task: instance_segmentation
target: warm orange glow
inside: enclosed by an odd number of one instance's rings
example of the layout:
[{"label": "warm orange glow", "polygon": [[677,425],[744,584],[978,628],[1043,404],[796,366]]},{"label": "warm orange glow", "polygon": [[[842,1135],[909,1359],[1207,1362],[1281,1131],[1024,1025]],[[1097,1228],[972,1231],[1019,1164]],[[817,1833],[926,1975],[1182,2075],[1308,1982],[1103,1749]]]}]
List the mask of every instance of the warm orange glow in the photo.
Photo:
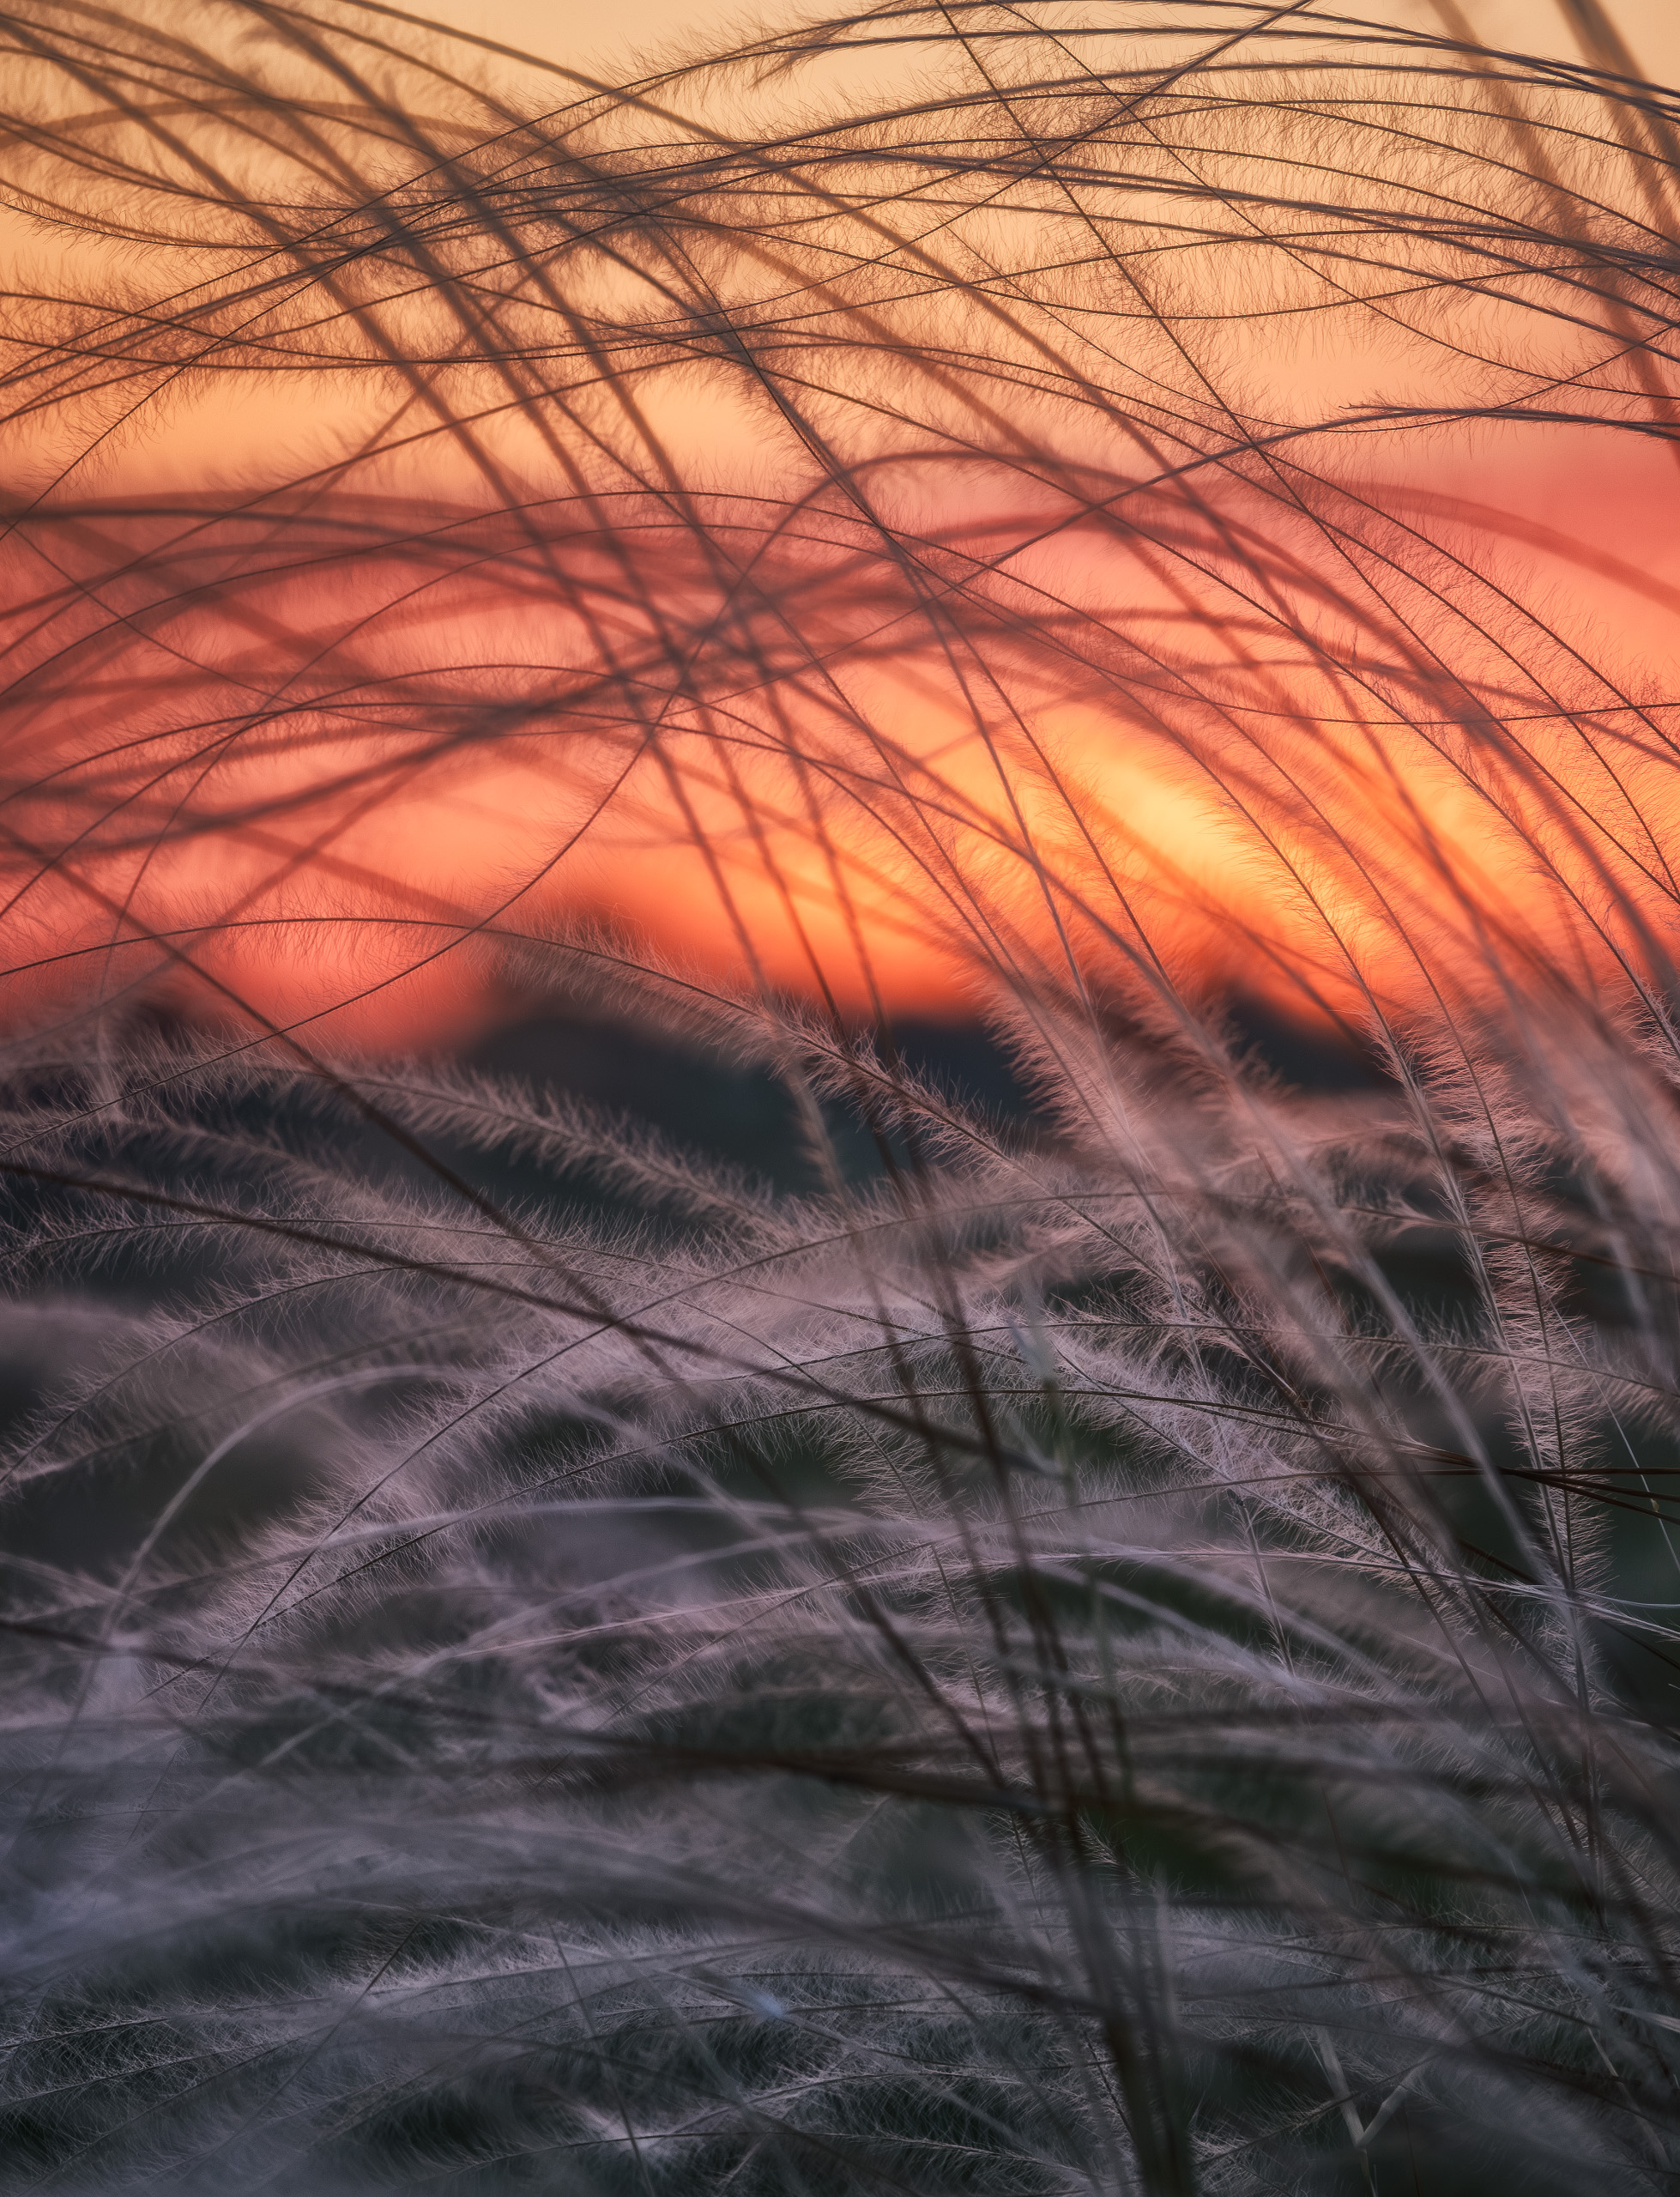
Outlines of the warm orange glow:
[{"label": "warm orange glow", "polygon": [[[364,1040],[403,1043],[495,1013],[522,981],[518,941],[580,917],[602,920],[702,976],[925,1013],[962,1012],[989,957],[1055,956],[1056,924],[1161,957],[1180,979],[1262,993],[1286,1011],[1357,1013],[1362,984],[1393,1005],[1429,981],[1485,968],[1490,941],[1515,964],[1543,958],[1600,982],[1642,919],[1645,955],[1672,929],[1671,717],[1648,700],[1680,628],[1680,544],[1661,450],[1556,431],[1512,451],[1488,429],[1477,447],[1384,449],[1364,491],[1476,568],[1441,583],[1490,618],[1478,668],[1497,685],[1502,645],[1532,666],[1540,614],[1565,721],[1544,717],[1532,672],[1505,741],[1424,706],[1405,725],[1361,675],[1359,633],[1330,634],[1316,663],[1209,583],[1194,594],[1087,523],[1016,559],[1010,691],[960,693],[960,665],[934,662],[888,573],[836,524],[813,529],[777,571],[804,641],[826,637],[830,690],[806,670],[768,696],[737,671],[704,708],[664,685],[638,725],[589,700],[605,649],[664,663],[660,615],[703,635],[719,584],[668,526],[617,560],[559,505],[535,548],[439,498],[407,523],[431,541],[393,554],[364,503],[308,517],[302,550],[269,525],[233,560],[227,519],[197,520],[187,481],[141,530],[136,490],[27,538],[65,572],[96,574],[98,595],[51,584],[44,557],[13,553],[26,603],[12,622],[39,668],[21,685],[33,782],[15,790],[9,979],[15,1014],[142,974],[196,1011],[227,1012],[234,996],[282,1024],[322,1017]],[[1060,697],[1054,623],[1073,616],[1158,649],[1225,705],[1151,725],[1101,695]],[[946,536],[970,558],[1044,526],[975,492],[965,524],[947,502]],[[508,720],[488,741],[450,723],[451,692],[499,680]],[[124,595],[125,563],[156,596],[163,570],[178,599],[144,625]],[[1279,530],[1228,493],[1226,516]],[[243,718],[255,690],[272,695],[269,717]],[[695,403],[687,421],[698,440],[717,426]],[[739,464],[739,497],[762,486]]]},{"label": "warm orange glow", "polygon": [[[17,1022],[130,994],[384,1044],[467,1027],[553,979],[541,943],[583,923],[709,981],[792,991],[844,1012],[962,1013],[1002,977],[1127,992],[1244,990],[1307,1019],[1405,1013],[1424,996],[1556,981],[1595,991],[1663,976],[1675,921],[1671,689],[1680,583],[1666,372],[1632,341],[1631,275],[1596,278],[1590,308],[1538,311],[1551,261],[1469,282],[1436,231],[1527,162],[1535,231],[1566,225],[1575,160],[1606,222],[1653,219],[1653,146],[1623,119],[1613,158],[1584,136],[1591,100],[1528,112],[1459,73],[1433,168],[1355,103],[1341,172],[1422,224],[1361,261],[1273,245],[1253,203],[1331,155],[1254,91],[1218,124],[1169,105],[1083,180],[1109,228],[1028,176],[921,233],[919,170],[886,191],[879,133],[769,201],[742,197],[676,246],[580,245],[558,279],[502,239],[503,198],[457,217],[521,158],[519,130],[432,76],[408,233],[271,304],[269,263],[316,267],[319,235],[230,262],[211,233],[159,264],[214,336],[179,377],[154,308],[86,303],[132,287],[119,252],[79,234],[41,344],[13,348],[50,393],[9,429],[21,503],[4,554],[8,687],[3,1011]],[[720,158],[740,116],[669,88],[577,125],[608,203],[638,130]],[[272,116],[240,157],[303,202],[363,125],[332,104],[292,142]],[[1189,175],[1225,227],[1178,263],[1177,191]],[[1103,289],[1091,254],[1164,221]],[[320,232],[384,217],[395,185]],[[669,270],[699,269],[677,316]],[[451,273],[458,229],[484,261]],[[562,170],[537,129],[542,191]]]}]

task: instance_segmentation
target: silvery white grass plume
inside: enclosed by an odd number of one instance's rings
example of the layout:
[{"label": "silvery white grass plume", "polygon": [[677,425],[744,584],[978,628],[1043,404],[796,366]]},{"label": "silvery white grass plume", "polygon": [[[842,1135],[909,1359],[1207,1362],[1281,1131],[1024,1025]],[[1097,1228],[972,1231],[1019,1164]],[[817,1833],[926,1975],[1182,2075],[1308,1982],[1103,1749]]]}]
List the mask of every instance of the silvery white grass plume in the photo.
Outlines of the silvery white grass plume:
[{"label": "silvery white grass plume", "polygon": [[[176,1038],[130,1053],[118,1127],[73,1061],[19,1069],[7,1140],[15,1295],[66,1307],[68,1360],[9,1457],[6,2186],[20,2188],[1138,2189],[1663,2188],[1675,2170],[1676,1898],[1668,1452],[1674,1431],[1673,1080],[1614,1032],[1519,1058],[1480,1032],[1476,1077],[1414,1058],[1387,1087],[1326,1104],[1188,1062],[1152,1090],[1089,1030],[1059,1033],[1105,1102],[1007,1129],[810,1024],[734,1001],[721,1014],[831,1093],[866,1092],[891,1169],[778,1200],[589,1114],[431,1066],[369,1069],[357,1093],[444,1148],[521,1138],[559,1178],[606,1177],[613,1207],[466,1213],[444,1183],[333,1173],[321,1121],[345,1107],[329,1087]],[[1422,1301],[1394,1278],[1409,1249],[1448,1274]]]},{"label": "silvery white grass plume", "polygon": [[[1680,2178],[1674,1501],[1680,1337],[1671,702],[1660,650],[1601,632],[1608,605],[1680,608],[1661,573],[1405,469],[1413,430],[1466,467],[1482,432],[1673,462],[1677,114],[1595,0],[1569,0],[1580,62],[1489,49],[1448,0],[1419,28],[1290,5],[906,5],[751,36],[613,82],[365,5],[25,3],[5,17],[6,352],[3,1204],[5,1369],[0,2191],[619,2195],[1660,2192]],[[664,1050],[668,1120],[391,1046],[336,1011],[456,973],[507,1000],[565,994]],[[986,1024],[1025,1102],[990,1111],[903,1044],[894,954]],[[705,1062],[780,1095],[776,1135],[720,1158],[696,1127]],[[573,873],[605,839],[627,908]]]}]

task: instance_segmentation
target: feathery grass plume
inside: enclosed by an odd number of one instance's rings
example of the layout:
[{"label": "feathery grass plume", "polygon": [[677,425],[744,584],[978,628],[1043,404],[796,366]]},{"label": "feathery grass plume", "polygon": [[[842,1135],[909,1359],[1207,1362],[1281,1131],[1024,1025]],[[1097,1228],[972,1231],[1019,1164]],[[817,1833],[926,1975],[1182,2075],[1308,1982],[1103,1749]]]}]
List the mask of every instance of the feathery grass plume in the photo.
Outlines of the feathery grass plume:
[{"label": "feathery grass plume", "polygon": [[[1677,113],[1590,0],[1571,0],[1582,61],[1490,51],[1448,0],[1407,26],[1237,0],[902,5],[760,33],[632,80],[596,80],[366,0],[136,8],[32,0],[6,16],[6,994],[0,1169],[12,1416],[4,1462],[4,2191],[1128,2194],[1663,2191],[1680,2179],[1680,1810],[1675,1709],[1680,1079],[1673,970],[1671,589],[1659,568],[1485,493],[1504,461],[1664,497],[1675,459]],[[628,1023],[695,1089],[708,1058],[786,1094],[757,1171],[607,1106],[392,1046],[545,993]],[[916,1062],[901,1016],[928,999],[985,1020],[1027,1098],[991,1111]]]}]

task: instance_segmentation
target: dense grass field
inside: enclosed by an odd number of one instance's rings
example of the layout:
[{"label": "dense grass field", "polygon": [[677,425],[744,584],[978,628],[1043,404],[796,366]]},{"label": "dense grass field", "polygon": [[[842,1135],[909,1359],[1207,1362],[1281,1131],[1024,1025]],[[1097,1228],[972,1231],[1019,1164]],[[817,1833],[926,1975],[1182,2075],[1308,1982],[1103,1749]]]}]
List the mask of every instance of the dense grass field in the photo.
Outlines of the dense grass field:
[{"label": "dense grass field", "polygon": [[610,78],[376,3],[30,0],[0,21],[6,253],[0,1100],[1,2192],[605,2197],[1466,2197],[1665,2192],[1680,2182],[1680,986],[1675,964],[1680,112],[1594,0],[1518,53],[1447,3],[1378,21],[1239,0],[968,0],[710,29]]}]

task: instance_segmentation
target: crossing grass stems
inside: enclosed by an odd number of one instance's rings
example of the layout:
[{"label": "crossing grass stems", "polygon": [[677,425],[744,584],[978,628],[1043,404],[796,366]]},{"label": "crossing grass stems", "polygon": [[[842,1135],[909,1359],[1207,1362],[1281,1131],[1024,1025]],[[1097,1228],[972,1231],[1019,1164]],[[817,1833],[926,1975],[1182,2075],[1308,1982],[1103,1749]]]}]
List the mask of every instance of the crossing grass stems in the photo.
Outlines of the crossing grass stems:
[{"label": "crossing grass stems", "polygon": [[[599,81],[378,6],[30,4],[5,18],[8,186],[19,257],[9,344],[8,978],[15,994],[0,1155],[15,1414],[4,1466],[4,2189],[615,2193],[1660,2191],[1680,2176],[1680,1807],[1675,1716],[1680,1074],[1665,820],[1673,704],[1526,604],[1473,524],[1375,493],[1371,450],[1574,433],[1674,463],[1676,108],[1584,0],[1577,64],[1489,50],[1455,7],[1395,28],[1297,4],[903,4],[762,32]],[[263,1002],[238,941],[307,958],[329,932],[373,989],[440,956],[777,1081],[804,1171],[776,1184],[576,1096],[353,1044]],[[331,867],[341,826],[505,754],[567,772],[605,808],[632,768],[706,869],[739,975],[514,885],[463,913]],[[1069,696],[1195,788],[1289,922],[1147,863],[1040,720]],[[1027,1098],[995,1112],[912,1062],[873,983],[881,907],[952,968]],[[238,388],[354,415],[278,476],[123,486],[146,434]],[[1254,360],[1301,328],[1309,363],[1380,339],[1400,397],[1262,406]],[[1230,1005],[1236,970],[1339,1072],[1285,1077]],[[811,947],[804,983],[755,965],[749,875]],[[1521,895],[1433,827],[1421,783],[1459,788]],[[894,680],[963,724],[986,782],[906,735]],[[733,469],[682,421],[739,415],[774,463]],[[523,655],[469,647],[474,604],[518,601]],[[847,994],[801,913],[814,876],[851,961]],[[408,618],[395,573],[450,613]]]}]

